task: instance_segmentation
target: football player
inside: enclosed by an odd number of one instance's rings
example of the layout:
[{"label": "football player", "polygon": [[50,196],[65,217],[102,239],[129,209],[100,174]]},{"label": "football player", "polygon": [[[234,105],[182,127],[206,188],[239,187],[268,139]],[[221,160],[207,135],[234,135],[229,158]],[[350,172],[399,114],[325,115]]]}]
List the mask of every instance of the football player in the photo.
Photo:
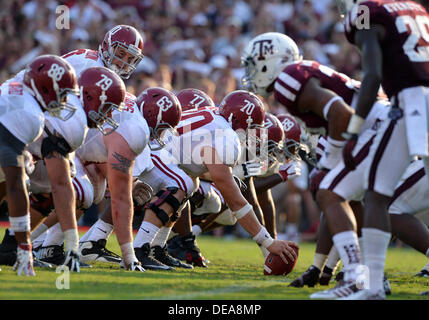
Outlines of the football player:
[{"label": "football player", "polygon": [[[243,83],[256,93],[266,96],[274,92],[275,99],[286,107],[289,112],[311,133],[329,133],[326,140],[319,139],[320,145],[324,144],[323,153],[318,162],[319,169],[317,174],[323,176],[329,170],[335,168],[342,160],[341,151],[345,142],[340,134],[345,132],[349,120],[354,111],[351,106],[358,92],[359,83],[352,79],[314,61],[302,60],[298,53],[298,49],[293,40],[284,35],[276,33],[266,33],[253,38],[244,51],[242,59],[246,69],[246,75],[243,79]],[[317,195],[317,200],[326,217],[336,247],[349,248],[338,251],[347,271],[347,277],[358,278],[355,268],[359,265],[360,257],[358,239],[356,232],[356,222],[351,207],[341,198],[328,191]],[[365,125],[370,128],[377,122],[378,114],[387,111],[388,101],[380,102]],[[369,145],[362,138],[360,146],[361,153],[368,153]],[[368,135],[364,139],[370,140],[372,136]],[[272,50],[267,50],[267,45]]]},{"label": "football player", "polygon": [[[173,175],[172,170],[168,170],[170,165],[165,165],[165,158],[182,170],[189,176],[186,181],[176,176],[181,188],[161,188],[146,208],[144,220],[134,241],[135,250],[140,261],[145,261],[148,255],[151,244],[156,237],[161,237],[157,241],[165,243],[171,230],[170,223],[176,221],[185,202],[198,188],[199,177],[208,172],[234,215],[240,223],[251,235],[256,242],[282,257],[286,261],[285,255],[294,260],[296,256],[288,242],[273,239],[260,224],[255,216],[251,205],[244,199],[233,178],[230,167],[234,166],[239,159],[241,150],[240,141],[236,132],[247,133],[250,129],[262,127],[264,118],[263,104],[256,96],[245,91],[240,90],[229,93],[223,100],[218,109],[204,107],[184,112],[178,127],[178,136],[172,135],[168,147],[161,150],[160,155],[153,157],[158,161],[156,167],[167,175]],[[142,179],[153,187],[156,193],[154,185],[158,184],[162,185],[161,180],[153,181],[158,175],[151,176]]]},{"label": "football player", "polygon": [[[99,66],[103,66],[111,69],[124,79],[128,79],[143,57],[142,51],[144,46],[142,37],[136,29],[131,26],[125,25],[117,25],[106,33],[102,42],[99,46],[98,51],[86,49],[80,49],[67,53],[62,57],[72,64],[78,76],[85,70],[90,67]],[[96,245],[92,250],[98,251],[98,255],[114,261],[118,261],[117,256],[106,249],[105,246]],[[49,199],[39,197],[39,199],[35,199],[38,207],[47,207],[45,211],[50,212],[50,206],[45,203],[49,203]],[[33,210],[32,215],[39,216],[34,220],[39,220],[44,217]],[[75,192],[79,196],[79,184],[75,182]],[[111,223],[102,226],[114,228]],[[17,77],[21,76],[18,73]],[[128,104],[132,104],[130,101]],[[99,258],[102,260],[105,258]]]},{"label": "football player", "polygon": [[[363,259],[369,270],[369,289],[354,290],[348,299],[384,299],[383,276],[386,253],[391,236],[391,230],[388,213],[388,206],[397,185],[413,157],[421,156],[428,170],[429,147],[427,138],[428,128],[427,118],[429,75],[429,56],[428,52],[429,40],[426,36],[429,17],[425,7],[412,1],[348,1],[341,1],[340,10],[344,17],[345,31],[347,39],[361,50],[363,75],[362,85],[357,99],[356,110],[347,127],[347,143],[344,148],[344,160],[348,168],[353,169],[355,165],[354,153],[357,142],[357,137],[367,116],[371,111],[381,83],[392,104],[392,110],[374,140],[370,156],[372,160],[365,174],[365,221],[362,229],[363,243]],[[363,17],[365,21],[362,26]]]},{"label": "football player", "polygon": [[[1,160],[0,181],[5,182],[10,219],[11,231],[16,239],[17,245],[16,261],[13,268],[20,275],[34,276],[32,250],[30,239],[30,226],[29,203],[24,176],[24,167],[23,150],[28,147],[45,162],[47,173],[52,189],[54,203],[59,207],[59,216],[67,243],[65,264],[74,270],[79,268],[77,249],[78,234],[74,209],[74,194],[70,176],[69,153],[76,149],[82,142],[87,130],[85,114],[83,110],[72,105],[77,101],[77,78],[74,70],[70,64],[62,58],[52,55],[44,55],[33,60],[24,71],[22,81],[10,81],[2,85],[0,89],[1,94],[0,101],[3,110],[0,116],[1,148]],[[67,130],[70,126],[80,128],[72,137]]]}]

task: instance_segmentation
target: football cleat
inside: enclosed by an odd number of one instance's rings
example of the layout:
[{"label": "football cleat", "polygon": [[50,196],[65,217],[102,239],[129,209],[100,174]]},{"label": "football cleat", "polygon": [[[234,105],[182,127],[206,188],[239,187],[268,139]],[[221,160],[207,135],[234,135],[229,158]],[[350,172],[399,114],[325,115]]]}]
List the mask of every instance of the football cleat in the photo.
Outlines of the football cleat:
[{"label": "football cleat", "polygon": [[333,269],[329,268],[330,267],[325,266],[319,280],[320,285],[328,286],[331,280],[333,273]]},{"label": "football cleat", "polygon": [[344,271],[342,270],[338,272],[335,278],[335,281],[340,283],[344,278]]},{"label": "football cleat", "polygon": [[422,269],[422,270],[414,276],[418,277],[429,277],[429,271],[425,269]]},{"label": "football cleat", "polygon": [[44,268],[53,268],[52,264],[42,261],[38,259],[34,256],[34,253],[33,256],[33,267]]},{"label": "football cleat", "polygon": [[288,285],[291,287],[303,287],[306,285],[309,287],[313,287],[318,283],[320,274],[321,273],[320,269],[319,269],[313,265],[311,265],[300,277],[296,279],[291,283]]},{"label": "football cleat", "polygon": [[2,242],[0,245],[0,253],[5,253],[16,252],[18,244],[16,239],[14,235],[10,235],[10,233],[9,229],[6,229]]},{"label": "football cleat", "polygon": [[151,270],[174,270],[174,268],[166,265],[162,263],[155,259],[150,255],[151,251],[149,243],[145,243],[142,247],[138,248],[134,248],[136,257],[140,261],[143,268]]},{"label": "football cleat", "polygon": [[[66,259],[66,257],[64,253],[64,249],[63,245],[51,245],[53,246],[48,246],[40,248],[37,253],[38,259],[42,262],[58,266],[63,265]],[[80,262],[80,268],[91,268],[92,266],[83,262]]]},{"label": "football cleat", "polygon": [[391,295],[391,288],[390,283],[388,279],[386,274],[384,274],[383,281],[383,286],[385,294],[386,295]]},{"label": "football cleat", "polygon": [[41,261],[55,265],[60,265],[64,262],[65,258],[64,252],[63,245],[51,245],[53,246],[48,246],[40,248],[38,251],[38,257]]},{"label": "football cleat", "polygon": [[160,262],[168,266],[180,268],[191,269],[193,269],[193,266],[189,264],[182,262],[178,259],[175,258],[168,254],[167,248],[165,245],[164,247],[159,246],[155,246],[151,247],[151,256]]},{"label": "football cleat", "polygon": [[8,252],[0,252],[0,265],[5,265],[12,266],[15,264],[17,257],[17,252],[15,251],[10,251]]},{"label": "football cleat", "polygon": [[424,295],[429,296],[429,291],[424,291],[426,292],[421,292],[420,295]]},{"label": "football cleat", "polygon": [[102,262],[121,263],[121,257],[115,253],[111,251],[106,248],[106,239],[101,239],[97,241],[88,241],[79,243],[79,249],[81,256],[80,262],[97,261]]},{"label": "football cleat", "polygon": [[354,292],[354,293],[344,297],[339,298],[338,300],[384,300],[386,299],[386,295],[384,291],[385,290],[380,290],[374,293],[369,290],[365,289],[364,289]]},{"label": "football cleat", "polygon": [[189,264],[199,267],[207,267],[206,260],[201,254],[200,250],[196,243],[195,236],[191,233],[183,238],[178,236],[171,239],[168,247],[168,251],[170,255],[177,259],[184,261]]},{"label": "football cleat", "polygon": [[331,289],[326,290],[314,293],[310,295],[310,299],[333,300],[346,298],[360,291],[363,291],[356,286],[356,282],[354,281],[347,281]]}]

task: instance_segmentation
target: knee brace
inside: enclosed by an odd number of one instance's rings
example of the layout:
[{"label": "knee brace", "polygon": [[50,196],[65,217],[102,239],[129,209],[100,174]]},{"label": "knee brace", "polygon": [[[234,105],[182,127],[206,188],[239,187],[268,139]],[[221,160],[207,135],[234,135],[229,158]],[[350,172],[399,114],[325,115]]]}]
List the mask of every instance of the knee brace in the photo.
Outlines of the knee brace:
[{"label": "knee brace", "polygon": [[163,209],[159,208],[161,204],[166,203],[172,207],[173,211],[172,221],[178,220],[178,216],[177,212],[182,204],[173,196],[179,189],[175,187],[167,187],[166,190],[161,190],[155,195],[159,198],[145,207],[152,210],[160,220],[164,226],[170,219],[168,215]]},{"label": "knee brace", "polygon": [[52,198],[52,194],[51,194],[47,197],[41,194],[31,194],[30,197],[30,206],[34,209],[41,213],[43,216],[48,217],[51,212],[54,208],[53,200]]}]

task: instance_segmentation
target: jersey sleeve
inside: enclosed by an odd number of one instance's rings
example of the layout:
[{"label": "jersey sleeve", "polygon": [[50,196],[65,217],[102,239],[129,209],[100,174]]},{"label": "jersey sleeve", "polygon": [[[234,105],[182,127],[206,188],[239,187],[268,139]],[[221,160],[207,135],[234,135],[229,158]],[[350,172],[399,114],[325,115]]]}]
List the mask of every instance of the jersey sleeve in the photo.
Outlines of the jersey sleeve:
[{"label": "jersey sleeve", "polygon": [[143,173],[151,170],[154,166],[153,161],[152,163],[151,157],[150,150],[148,146],[146,146],[142,152],[136,158],[135,163],[133,169],[133,177],[137,177],[141,175]]},{"label": "jersey sleeve", "polygon": [[78,78],[82,72],[87,69],[91,67],[95,67],[104,66],[102,62],[98,57],[97,51],[86,49],[79,49],[66,54],[61,56],[66,60],[72,65],[75,71]]},{"label": "jersey sleeve", "polygon": [[148,125],[145,119],[138,112],[136,104],[133,113],[126,111],[120,112],[115,110],[113,114],[113,119],[120,123],[116,131],[119,134],[126,140],[130,147],[136,155],[138,155],[143,152],[149,141],[150,134]]},{"label": "jersey sleeve", "polygon": [[274,86],[274,92],[276,100],[286,107],[290,113],[298,113],[298,108],[297,103],[305,85],[311,77],[310,73],[302,67],[302,63],[296,63],[286,67],[280,74],[277,79]]},{"label": "jersey sleeve", "polygon": [[224,164],[230,167],[234,167],[237,163],[240,158],[241,154],[241,144],[238,135],[231,129],[221,130],[222,134],[215,134],[215,142],[214,146],[217,153],[222,160],[223,164]]}]

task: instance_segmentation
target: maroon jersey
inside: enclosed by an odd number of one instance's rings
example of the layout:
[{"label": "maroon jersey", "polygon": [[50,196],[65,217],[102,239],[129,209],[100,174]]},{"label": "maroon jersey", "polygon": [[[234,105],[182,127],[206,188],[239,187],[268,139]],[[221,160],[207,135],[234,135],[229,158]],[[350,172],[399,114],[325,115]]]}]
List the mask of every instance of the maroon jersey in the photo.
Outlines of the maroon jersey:
[{"label": "maroon jersey", "polygon": [[330,68],[320,64],[315,61],[303,61],[288,65],[278,77],[275,83],[274,90],[275,99],[287,108],[288,112],[303,121],[308,128],[323,128],[328,129],[328,122],[311,111],[305,112],[299,111],[297,103],[305,85],[312,77],[317,78],[320,82],[321,87],[331,90],[343,98],[346,103],[350,105],[354,95],[358,90],[360,82],[352,79],[343,74],[337,72]]},{"label": "maroon jersey", "polygon": [[363,27],[358,25],[365,20],[359,16],[368,11],[358,7],[365,6],[369,8],[369,21],[371,25],[383,25],[385,30],[385,35],[381,43],[383,58],[383,65],[382,86],[389,98],[403,89],[416,86],[429,86],[429,15],[423,6],[412,1],[395,1],[377,0],[375,1],[366,1],[354,6],[347,16],[345,22],[345,28],[346,38],[353,44],[356,31]]}]

